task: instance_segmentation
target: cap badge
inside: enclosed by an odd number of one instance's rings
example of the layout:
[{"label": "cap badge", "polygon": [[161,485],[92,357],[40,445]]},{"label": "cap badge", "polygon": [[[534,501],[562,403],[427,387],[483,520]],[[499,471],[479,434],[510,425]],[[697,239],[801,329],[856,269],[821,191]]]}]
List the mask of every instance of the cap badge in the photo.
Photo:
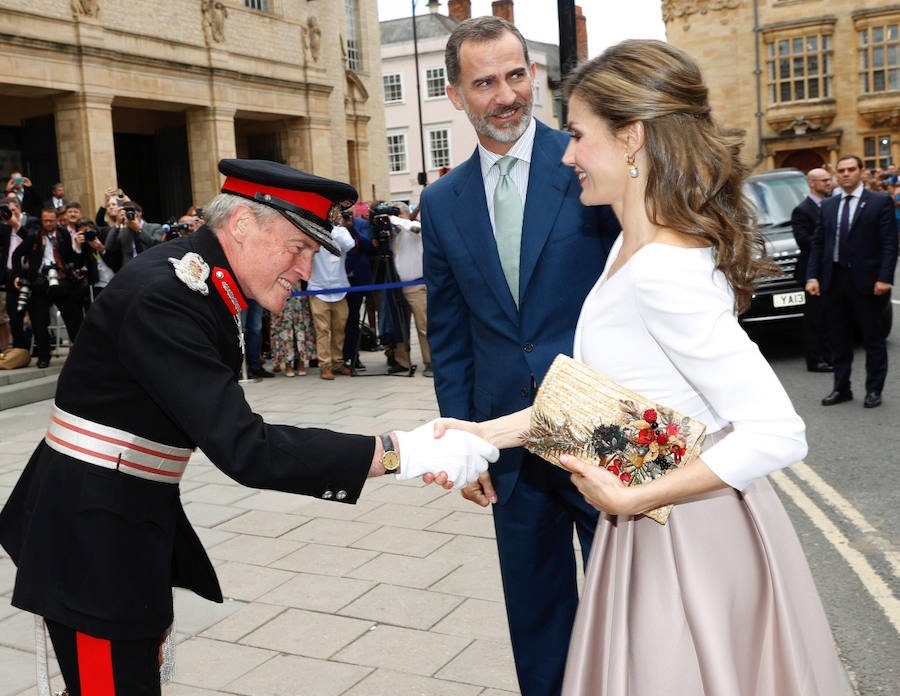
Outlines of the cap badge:
[{"label": "cap badge", "polygon": [[209,295],[209,290],[206,281],[210,273],[210,269],[207,263],[203,260],[201,256],[194,252],[188,252],[180,259],[170,257],[168,260],[174,266],[176,277],[188,286],[191,290],[199,292],[204,295]]}]

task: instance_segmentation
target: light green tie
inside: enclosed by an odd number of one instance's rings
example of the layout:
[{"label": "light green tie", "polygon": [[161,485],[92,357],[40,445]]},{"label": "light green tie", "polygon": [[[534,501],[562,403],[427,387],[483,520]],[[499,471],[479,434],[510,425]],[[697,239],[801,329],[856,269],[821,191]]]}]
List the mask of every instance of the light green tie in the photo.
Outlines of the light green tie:
[{"label": "light green tie", "polygon": [[517,306],[519,297],[519,269],[521,240],[523,217],[523,205],[516,186],[509,175],[510,169],[518,159],[511,156],[504,156],[496,162],[500,174],[493,198],[494,206],[495,236],[501,265],[513,298]]}]

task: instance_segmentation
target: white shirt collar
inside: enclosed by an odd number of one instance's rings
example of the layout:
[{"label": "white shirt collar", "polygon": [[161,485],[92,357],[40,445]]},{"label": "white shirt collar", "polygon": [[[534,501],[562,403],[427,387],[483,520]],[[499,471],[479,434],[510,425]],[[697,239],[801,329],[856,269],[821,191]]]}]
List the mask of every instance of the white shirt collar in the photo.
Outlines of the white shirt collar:
[{"label": "white shirt collar", "polygon": [[479,142],[478,149],[483,178],[495,163],[502,157],[507,155],[512,156],[530,163],[533,147],[536,128],[536,121],[532,116],[529,123],[524,132],[505,155],[495,153],[488,150]]},{"label": "white shirt collar", "polygon": [[848,195],[853,196],[855,198],[859,199],[864,189],[864,185],[861,181],[856,188],[849,194],[848,194],[841,188],[841,197]]}]

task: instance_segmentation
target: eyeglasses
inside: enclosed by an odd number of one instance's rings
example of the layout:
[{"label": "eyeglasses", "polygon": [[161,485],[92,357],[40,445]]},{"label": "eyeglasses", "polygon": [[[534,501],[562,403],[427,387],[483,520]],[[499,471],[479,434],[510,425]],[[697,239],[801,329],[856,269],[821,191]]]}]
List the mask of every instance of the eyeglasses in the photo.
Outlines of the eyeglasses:
[{"label": "eyeglasses", "polygon": [[824,178],[812,179],[812,181],[821,182],[829,182],[832,180],[831,177],[827,177],[829,178]]}]

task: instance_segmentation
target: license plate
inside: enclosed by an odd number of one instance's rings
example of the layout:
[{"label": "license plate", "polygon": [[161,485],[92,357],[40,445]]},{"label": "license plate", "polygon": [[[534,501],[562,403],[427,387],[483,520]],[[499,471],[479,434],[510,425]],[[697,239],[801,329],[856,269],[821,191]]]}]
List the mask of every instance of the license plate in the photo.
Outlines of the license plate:
[{"label": "license plate", "polygon": [[776,294],[772,296],[773,306],[776,308],[805,305],[805,293],[801,291],[799,292]]}]

